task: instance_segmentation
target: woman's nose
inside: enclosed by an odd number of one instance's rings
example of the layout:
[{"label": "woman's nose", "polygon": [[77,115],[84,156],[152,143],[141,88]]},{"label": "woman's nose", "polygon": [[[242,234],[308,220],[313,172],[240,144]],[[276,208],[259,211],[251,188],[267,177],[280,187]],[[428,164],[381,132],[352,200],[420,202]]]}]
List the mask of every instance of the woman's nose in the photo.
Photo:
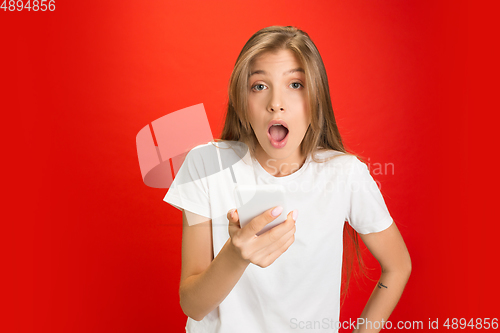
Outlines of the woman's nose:
[{"label": "woman's nose", "polygon": [[280,93],[276,91],[274,91],[269,102],[268,109],[268,111],[273,112],[284,111],[284,104]]}]

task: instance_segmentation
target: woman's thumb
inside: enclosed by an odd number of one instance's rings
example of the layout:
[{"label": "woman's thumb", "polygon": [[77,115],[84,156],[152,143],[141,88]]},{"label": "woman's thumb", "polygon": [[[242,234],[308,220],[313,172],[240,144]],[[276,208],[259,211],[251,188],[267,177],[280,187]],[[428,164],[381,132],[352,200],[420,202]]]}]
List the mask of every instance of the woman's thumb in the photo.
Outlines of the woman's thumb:
[{"label": "woman's thumb", "polygon": [[238,216],[237,209],[232,209],[228,212],[227,217],[230,223],[235,223],[239,224],[238,222],[239,218]]}]

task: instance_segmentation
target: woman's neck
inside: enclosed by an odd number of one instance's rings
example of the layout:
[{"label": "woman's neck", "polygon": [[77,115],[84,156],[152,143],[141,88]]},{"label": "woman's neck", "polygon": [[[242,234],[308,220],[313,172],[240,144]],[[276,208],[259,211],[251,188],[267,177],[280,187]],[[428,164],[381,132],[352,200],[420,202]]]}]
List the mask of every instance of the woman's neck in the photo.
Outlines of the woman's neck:
[{"label": "woman's neck", "polygon": [[255,152],[255,157],[262,167],[270,174],[275,177],[280,177],[287,176],[299,170],[306,161],[306,156],[300,155],[300,149],[298,149],[288,157],[281,159],[277,159],[270,156],[258,145]]}]

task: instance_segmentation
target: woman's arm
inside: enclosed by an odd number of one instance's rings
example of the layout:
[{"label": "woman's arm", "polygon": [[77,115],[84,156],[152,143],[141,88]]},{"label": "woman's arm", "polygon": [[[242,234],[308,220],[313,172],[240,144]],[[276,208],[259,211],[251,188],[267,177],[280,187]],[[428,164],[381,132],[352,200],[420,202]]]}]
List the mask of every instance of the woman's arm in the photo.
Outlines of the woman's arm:
[{"label": "woman's arm", "polygon": [[211,220],[188,211],[183,211],[182,258],[181,278],[179,291],[181,308],[186,315],[193,319],[198,321],[202,319],[222,302],[240,278],[248,264],[237,257],[236,253],[229,247],[230,238],[215,259],[213,253]]},{"label": "woman's arm", "polygon": [[274,217],[272,208],[255,218],[243,228],[240,228],[238,215],[237,211],[227,214],[230,237],[215,258],[213,253],[211,220],[187,211],[183,211],[182,261],[181,278],[179,291],[181,307],[186,315],[195,320],[201,320],[224,300],[239,280],[250,262],[264,268],[269,266],[283,253],[287,250],[294,240],[296,213],[294,220],[292,212],[289,213],[286,221],[259,236],[255,235],[266,225],[276,219],[280,212]]},{"label": "woman's arm", "polygon": [[[389,317],[399,300],[402,294],[411,272],[411,260],[408,251],[401,235],[396,225],[394,223],[388,228],[380,232],[368,234],[359,234],[362,240],[372,254],[380,263],[382,271],[381,276],[364,309],[358,321],[358,328],[352,332],[379,332],[383,323],[387,321]],[[379,327],[377,330],[373,327]]]}]

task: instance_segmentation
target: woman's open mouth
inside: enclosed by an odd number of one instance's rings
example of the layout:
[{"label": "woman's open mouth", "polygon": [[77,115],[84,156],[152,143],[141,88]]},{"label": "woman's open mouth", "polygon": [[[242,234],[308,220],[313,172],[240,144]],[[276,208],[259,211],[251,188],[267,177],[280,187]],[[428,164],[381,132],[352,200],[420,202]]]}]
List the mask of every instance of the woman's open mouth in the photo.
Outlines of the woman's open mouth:
[{"label": "woman's open mouth", "polygon": [[272,146],[275,148],[282,148],[286,145],[289,131],[287,125],[284,121],[280,120],[274,120],[269,123],[268,128],[268,136]]}]

